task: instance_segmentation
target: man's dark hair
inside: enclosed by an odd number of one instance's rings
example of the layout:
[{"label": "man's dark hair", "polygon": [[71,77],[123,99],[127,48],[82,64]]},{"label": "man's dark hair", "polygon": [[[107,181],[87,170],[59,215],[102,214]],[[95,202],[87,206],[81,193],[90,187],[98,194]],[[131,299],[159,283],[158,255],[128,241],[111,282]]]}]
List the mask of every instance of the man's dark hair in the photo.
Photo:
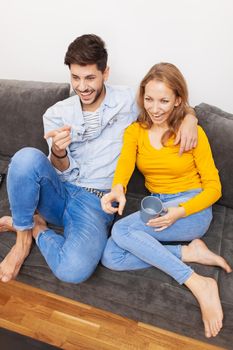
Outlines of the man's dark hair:
[{"label": "man's dark hair", "polygon": [[107,64],[107,60],[108,56],[104,41],[96,35],[92,34],[86,34],[76,38],[71,44],[70,44],[66,53],[64,63],[70,67],[71,64],[77,64],[83,66],[91,64],[96,64],[98,69],[103,72],[105,71]]}]

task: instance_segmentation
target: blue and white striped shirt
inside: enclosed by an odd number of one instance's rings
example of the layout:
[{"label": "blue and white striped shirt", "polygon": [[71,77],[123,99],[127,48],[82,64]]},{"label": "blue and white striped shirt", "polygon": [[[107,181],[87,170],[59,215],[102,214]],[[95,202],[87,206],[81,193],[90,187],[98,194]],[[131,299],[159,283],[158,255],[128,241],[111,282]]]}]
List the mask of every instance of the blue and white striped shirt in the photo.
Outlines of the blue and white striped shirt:
[{"label": "blue and white striped shirt", "polygon": [[84,134],[87,139],[91,139],[95,134],[98,130],[100,126],[100,118],[99,109],[94,112],[87,111],[83,111],[83,115],[85,126],[85,130]]}]

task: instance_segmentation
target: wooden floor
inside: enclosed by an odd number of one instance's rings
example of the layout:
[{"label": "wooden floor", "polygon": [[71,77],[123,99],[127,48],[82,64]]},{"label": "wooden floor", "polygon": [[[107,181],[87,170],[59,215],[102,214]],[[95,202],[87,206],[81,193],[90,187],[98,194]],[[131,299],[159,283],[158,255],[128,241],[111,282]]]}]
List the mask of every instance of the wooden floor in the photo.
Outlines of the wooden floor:
[{"label": "wooden floor", "polygon": [[83,304],[74,301],[15,281],[5,284],[0,282],[0,327],[2,327],[57,346],[63,349],[72,350],[84,349],[85,350],[121,350],[125,349],[136,350],[202,350],[221,349],[216,347],[166,331],[140,322],[133,321],[111,313]]}]

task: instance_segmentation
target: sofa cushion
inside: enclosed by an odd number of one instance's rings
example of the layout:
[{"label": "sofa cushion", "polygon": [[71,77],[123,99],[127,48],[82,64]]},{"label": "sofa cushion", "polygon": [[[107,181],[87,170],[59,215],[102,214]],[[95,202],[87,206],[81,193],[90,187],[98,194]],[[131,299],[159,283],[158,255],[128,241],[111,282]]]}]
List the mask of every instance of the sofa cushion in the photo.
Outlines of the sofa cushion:
[{"label": "sofa cushion", "polygon": [[43,138],[43,128],[42,117],[46,109],[58,101],[69,97],[69,93],[70,89],[69,84],[61,83],[51,83],[26,81],[8,80],[4,80],[0,79],[0,122],[1,126],[0,131],[0,160],[7,160],[18,150],[26,146],[32,146],[37,148],[48,154],[47,144]]},{"label": "sofa cushion", "polygon": [[218,168],[221,181],[222,185],[222,196],[218,203],[233,208],[233,183],[232,179],[233,169],[233,163],[232,159],[233,151],[233,114],[225,112],[218,108],[214,106],[209,105],[205,103],[201,103],[201,104],[195,107],[195,110],[200,124],[203,128],[208,136],[216,166]]}]

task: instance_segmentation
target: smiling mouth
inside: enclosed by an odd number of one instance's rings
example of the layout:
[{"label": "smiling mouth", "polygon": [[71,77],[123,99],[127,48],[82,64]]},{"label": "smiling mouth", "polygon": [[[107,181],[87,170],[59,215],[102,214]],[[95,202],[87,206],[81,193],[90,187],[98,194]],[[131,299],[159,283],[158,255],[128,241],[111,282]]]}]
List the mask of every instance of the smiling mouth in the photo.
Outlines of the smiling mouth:
[{"label": "smiling mouth", "polygon": [[165,113],[158,115],[152,115],[153,118],[161,118],[164,114]]},{"label": "smiling mouth", "polygon": [[94,91],[93,89],[92,91],[82,92],[78,91],[79,96],[85,99],[86,98],[90,97]]}]

